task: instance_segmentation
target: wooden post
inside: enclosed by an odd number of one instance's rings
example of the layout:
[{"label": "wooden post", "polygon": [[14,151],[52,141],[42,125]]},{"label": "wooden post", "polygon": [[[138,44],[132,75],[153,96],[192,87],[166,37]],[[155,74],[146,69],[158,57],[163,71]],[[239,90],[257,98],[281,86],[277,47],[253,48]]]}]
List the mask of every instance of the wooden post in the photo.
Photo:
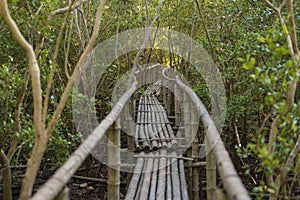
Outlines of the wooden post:
[{"label": "wooden post", "polygon": [[207,200],[213,200],[216,187],[216,162],[215,157],[213,153],[212,149],[208,141],[207,142],[207,137],[205,138],[206,152],[206,160],[207,164],[206,169],[207,189]]},{"label": "wooden post", "polygon": [[[129,101],[128,104],[130,105],[126,106],[126,118],[127,130],[126,128],[127,134],[127,139],[129,155],[131,155],[131,153],[129,153],[134,151],[134,135],[135,129],[134,125],[135,117],[135,102]],[[133,157],[131,156],[132,157],[128,157],[129,161],[133,161]]]},{"label": "wooden post", "polygon": [[180,98],[180,90],[179,90],[177,85],[175,82],[174,87],[174,108],[175,106],[174,110],[175,109],[174,113],[175,117],[175,126],[179,127],[180,123],[180,100],[177,98]]},{"label": "wooden post", "polygon": [[164,79],[162,79],[162,96],[163,100],[162,98],[163,105],[166,110],[167,107],[167,89],[165,85],[166,85],[166,80]]},{"label": "wooden post", "polygon": [[119,200],[120,182],[120,128],[118,127],[116,122],[110,127],[109,131],[108,152],[108,164],[109,168],[108,169],[108,183],[107,181],[108,187],[108,200]]},{"label": "wooden post", "polygon": [[[185,92],[183,97],[184,111],[184,134],[186,139],[185,140],[185,144],[191,144],[191,113],[190,102],[186,93]],[[192,187],[193,186],[192,181],[189,181],[188,184],[188,189],[189,197],[192,199],[191,197],[193,196]],[[188,175],[187,173],[188,180],[191,180],[192,178],[192,168],[189,168],[188,171]],[[187,151],[187,155],[188,157],[192,157],[192,153],[191,148],[188,148]],[[188,166],[189,165],[192,165],[192,161],[187,161]]]},{"label": "wooden post", "polygon": [[[135,128],[133,122],[135,119],[135,105],[134,107],[135,101],[128,101],[128,106],[125,108],[127,109],[126,112],[127,113],[125,117],[126,117],[126,121],[127,127],[126,132],[127,130],[127,136],[128,154],[128,162],[129,164],[133,163],[134,159],[132,155],[132,154],[134,151],[134,145],[135,141],[134,140]],[[127,191],[132,175],[132,173],[127,173],[126,188]]]},{"label": "wooden post", "polygon": [[171,89],[170,85],[170,81],[167,80],[166,83],[167,84],[166,91],[166,105],[165,103],[166,107],[166,111],[168,117],[169,116],[171,115],[171,93],[170,89]]},{"label": "wooden post", "polygon": [[[197,135],[198,129],[198,116],[194,105],[192,103],[191,106],[191,110],[190,108],[191,116],[191,133],[193,138],[192,147],[192,158],[194,159],[193,162],[196,163],[199,161],[199,152],[198,148],[199,146],[198,133]],[[199,200],[199,187],[200,189],[199,182],[199,169],[198,167],[194,167],[193,169],[192,167],[193,185],[193,200]]]}]

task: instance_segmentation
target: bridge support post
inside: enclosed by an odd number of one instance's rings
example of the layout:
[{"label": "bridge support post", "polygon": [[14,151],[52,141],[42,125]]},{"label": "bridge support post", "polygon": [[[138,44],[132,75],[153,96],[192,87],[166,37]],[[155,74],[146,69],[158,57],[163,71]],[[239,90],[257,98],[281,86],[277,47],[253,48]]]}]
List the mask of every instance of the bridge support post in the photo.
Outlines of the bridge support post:
[{"label": "bridge support post", "polygon": [[120,129],[117,124],[116,122],[110,127],[108,135],[109,139],[108,144],[108,167],[109,165],[108,172],[108,183],[107,181],[108,187],[108,200],[119,200],[120,182],[120,149],[119,151],[120,145]]},{"label": "bridge support post", "polygon": [[[184,130],[185,144],[190,145],[192,140],[192,135],[191,130],[192,132],[191,125],[191,106],[190,102],[186,93],[183,94],[183,95],[184,121]],[[188,181],[188,191],[190,199],[192,199],[193,195],[193,181]],[[187,174],[187,179],[190,180],[192,179],[192,168],[189,168]],[[187,156],[191,158],[192,156],[192,149],[189,147],[187,150]],[[192,161],[187,161],[188,166],[189,165],[192,165]]]},{"label": "bridge support post", "polygon": [[[192,158],[194,159],[193,162],[196,163],[199,161],[199,149],[198,151],[199,145],[199,138],[198,140],[199,135],[197,134],[198,132],[198,121],[199,121],[195,106],[192,103],[191,105],[191,125],[192,143]],[[193,200],[199,200],[199,190],[200,186],[199,181],[199,167],[194,167],[192,168],[193,184]]]},{"label": "bridge support post", "polygon": [[[125,122],[127,125],[127,130],[126,128],[127,134],[128,155],[128,163],[133,163],[134,159],[132,155],[132,153],[134,150],[134,140],[135,128],[133,122],[134,120],[135,122],[135,110],[136,112],[135,101],[130,100],[128,103],[128,105],[126,107],[126,111]],[[132,175],[133,174],[129,173],[127,175],[126,191],[128,189],[130,181],[132,177]]]},{"label": "bridge support post", "polygon": [[[214,199],[214,195],[216,188],[216,159],[213,153],[212,148],[207,140],[207,136],[205,139],[206,153],[206,160],[207,164],[206,168],[207,186],[207,200],[212,200]],[[206,130],[205,130],[206,132],[208,131]]]},{"label": "bridge support post", "polygon": [[180,99],[179,101],[180,95],[180,90],[178,88],[177,84],[174,84],[174,105],[175,109],[174,107],[175,122],[175,126],[178,127],[180,126]]}]

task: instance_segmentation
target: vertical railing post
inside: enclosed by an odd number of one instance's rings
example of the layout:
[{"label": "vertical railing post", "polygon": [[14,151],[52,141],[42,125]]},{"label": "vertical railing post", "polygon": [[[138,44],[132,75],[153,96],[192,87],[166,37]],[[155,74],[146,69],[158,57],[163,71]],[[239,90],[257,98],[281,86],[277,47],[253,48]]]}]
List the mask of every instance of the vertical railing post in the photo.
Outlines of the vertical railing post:
[{"label": "vertical railing post", "polygon": [[[200,136],[196,133],[198,133],[198,114],[194,105],[192,103],[191,106],[191,125],[192,143],[192,154],[193,162],[196,163],[199,161],[199,142],[198,138]],[[193,200],[199,200],[199,187],[200,189],[199,182],[199,168],[195,166],[196,167],[192,167],[193,186]]]},{"label": "vertical railing post", "polygon": [[[126,119],[125,123],[127,124],[127,128],[126,132],[127,136],[128,154],[128,162],[129,164],[133,163],[134,159],[132,155],[133,155],[134,149],[134,133],[135,129],[134,125],[135,117],[135,101],[132,101],[130,100],[127,105],[126,108]],[[127,173],[127,182],[126,187],[128,187],[132,176],[132,173]],[[126,189],[127,191],[127,188]]]},{"label": "vertical railing post", "polygon": [[178,101],[181,101],[177,98],[180,98],[180,93],[178,87],[176,83],[174,83],[174,105],[175,109],[174,107],[175,122],[175,126],[178,127],[179,127],[180,123],[180,102]]},{"label": "vertical railing post", "polygon": [[119,200],[120,186],[120,129],[115,121],[111,127],[110,127],[108,135],[109,139],[108,144],[108,167],[109,165],[108,172],[108,200]]},{"label": "vertical railing post", "polygon": [[[187,94],[185,92],[183,97],[184,115],[184,128],[185,144],[190,145],[191,143],[191,112],[190,102]],[[193,186],[192,181],[188,181],[188,190],[189,196],[192,200],[193,193],[192,186]],[[188,168],[188,175],[187,173],[188,180],[191,180],[192,176],[192,168]],[[191,148],[188,148],[187,151],[187,155],[188,157],[192,157],[192,153]],[[191,166],[192,165],[192,161],[187,161],[187,164]]]},{"label": "vertical railing post", "polygon": [[[206,161],[207,165],[206,168],[207,186],[207,200],[213,200],[214,196],[214,193],[216,189],[216,160],[212,150],[212,148],[206,137],[205,138],[206,156]],[[205,130],[206,132],[207,135],[207,130]]]}]

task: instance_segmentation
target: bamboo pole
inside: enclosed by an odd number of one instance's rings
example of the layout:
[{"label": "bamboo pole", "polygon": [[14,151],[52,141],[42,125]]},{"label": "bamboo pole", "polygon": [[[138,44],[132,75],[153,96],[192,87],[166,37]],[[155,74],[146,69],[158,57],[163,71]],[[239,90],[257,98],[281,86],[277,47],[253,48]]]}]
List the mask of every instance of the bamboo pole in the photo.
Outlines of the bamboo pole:
[{"label": "bamboo pole", "polygon": [[[150,188],[151,178],[153,167],[153,158],[148,158],[146,164],[144,165],[146,165],[144,173],[143,182],[141,188],[141,192],[140,199],[148,199],[148,196]],[[151,152],[148,154],[152,156],[153,155]]]},{"label": "bamboo pole", "polygon": [[59,194],[58,196],[53,199],[55,200],[69,200],[70,199],[69,196],[69,188],[65,187]]},{"label": "bamboo pole", "polygon": [[185,174],[184,166],[184,162],[183,160],[179,160],[179,168],[181,188],[181,196],[183,200],[189,200],[189,197],[186,183]]},{"label": "bamboo pole", "polygon": [[172,190],[173,188],[172,189],[171,174],[171,164],[170,159],[167,159],[167,164],[166,168],[168,169],[166,169],[167,175],[166,173],[167,177],[165,178],[167,178],[166,187],[167,185],[166,189],[167,187],[166,194],[166,199],[168,200],[172,200],[173,198]]},{"label": "bamboo pole", "polygon": [[[176,82],[181,89],[188,93],[196,108],[204,126],[207,131],[206,138],[207,138],[206,147],[212,147],[208,149],[210,154],[215,156],[217,162],[218,168],[220,172],[225,191],[226,191],[230,199],[241,199],[250,200],[250,197],[248,193],[236,171],[229,155],[225,148],[225,146],[215,125],[204,105],[191,88],[186,85],[176,78]],[[215,163],[212,158],[211,162]]]},{"label": "bamboo pole", "polygon": [[140,126],[138,125],[136,125],[135,136],[135,144],[136,150],[140,150],[139,139],[139,134]]},{"label": "bamboo pole", "polygon": [[174,109],[175,121],[175,126],[179,127],[180,125],[180,102],[178,101],[181,101],[177,98],[181,97],[178,95],[180,94],[179,91],[177,84],[174,84],[174,105],[175,109],[174,107],[175,111]]},{"label": "bamboo pole", "polygon": [[176,149],[178,145],[178,144],[172,129],[171,127],[165,111],[164,112],[164,108],[160,105],[158,100],[155,97],[155,103],[159,104],[158,105],[157,109],[160,115],[159,114],[160,118],[160,121],[163,123],[165,123],[165,126],[163,126],[163,130],[165,134],[166,138],[170,138],[171,142],[171,148]]},{"label": "bamboo pole", "polygon": [[[148,110],[151,112],[148,112],[147,116],[149,123],[147,126],[147,128],[150,141],[151,139],[151,144],[152,148],[154,151],[158,150],[158,144],[156,134],[153,130],[152,128],[152,124],[151,123],[156,119],[153,119],[153,106],[151,105],[148,105]],[[151,98],[153,97],[148,96],[148,100],[149,104],[151,103]]]},{"label": "bamboo pole", "polygon": [[[134,120],[134,102],[130,101],[128,102],[126,119],[127,127],[127,138],[128,152],[127,157],[128,155],[128,163],[130,164],[134,162],[132,154],[134,152],[134,148],[135,140],[134,142],[135,135],[134,137],[135,132],[135,128],[133,123],[132,120]],[[126,189],[128,189],[129,185],[132,175],[132,173],[127,173],[126,185]],[[133,114],[132,118],[130,117],[132,112],[133,112]]]},{"label": "bamboo pole", "polygon": [[[186,140],[185,142],[186,144],[190,144],[191,140],[191,134],[192,136],[191,129],[191,107],[190,102],[188,98],[188,95],[184,92],[183,96],[184,112],[184,132]],[[189,181],[188,182],[188,189],[189,197],[192,197],[193,195],[193,181]],[[188,170],[187,176],[189,180],[193,179],[192,178],[192,168],[188,168],[187,172]],[[187,151],[187,155],[188,157],[192,157],[192,153],[191,148],[188,148]],[[192,161],[187,161],[188,165],[192,165]]]},{"label": "bamboo pole", "polygon": [[[177,149],[178,145],[177,141],[173,132],[172,128],[169,123],[168,119],[165,112],[162,112],[161,114],[163,119],[163,123],[164,122],[166,123],[166,127],[168,134],[169,132],[169,136],[171,139],[171,144],[173,149]],[[164,111],[162,110],[163,108],[161,105],[160,107],[160,111]]]},{"label": "bamboo pole", "polygon": [[[167,159],[165,157],[161,157],[160,159],[159,166],[159,174],[158,181],[157,196],[157,200],[165,200],[166,186],[166,169]],[[166,155],[166,150],[162,150],[161,153],[161,155]]]},{"label": "bamboo pole", "polygon": [[160,123],[161,121],[161,126],[162,132],[164,136],[164,138],[169,139],[168,143],[169,147],[171,147],[171,143],[169,142],[171,137],[170,136],[167,129],[166,125],[168,122],[168,120],[165,120],[166,114],[163,108],[159,102],[156,98],[152,98],[154,99],[154,103],[156,104],[156,108],[158,115],[157,114],[157,119]]},{"label": "bamboo pole", "polygon": [[216,177],[216,162],[215,157],[213,153],[213,151],[211,151],[211,148],[206,139],[205,142],[206,146],[206,184],[207,200],[213,200],[214,196],[215,189],[217,188]]},{"label": "bamboo pole", "polygon": [[[152,129],[154,132],[157,138],[161,139],[159,132],[160,130],[158,128],[158,124],[151,123]],[[156,117],[157,113],[155,112],[156,110],[154,105],[152,105],[153,110],[152,115],[152,117],[151,117],[154,122],[156,119]],[[161,140],[158,140],[158,147],[160,148],[164,145]],[[152,97],[150,100],[151,104],[152,102]]]},{"label": "bamboo pole", "polygon": [[32,200],[45,200],[52,199],[58,195],[59,191],[65,186],[72,176],[81,165],[85,159],[96,146],[103,137],[105,133],[115,120],[120,114],[124,106],[129,99],[134,93],[137,88],[138,83],[135,81],[132,85],[130,89],[124,94],[122,96],[115,105],[111,111],[106,117],[88,137],[84,141],[68,159],[63,166],[59,168],[51,178],[36,192],[32,198]]},{"label": "bamboo pole", "polygon": [[140,133],[140,138],[143,139],[143,148],[145,152],[149,152],[150,150],[150,146],[147,140],[148,138],[148,137],[147,133],[145,129],[146,117],[145,111],[147,111],[147,107],[146,102],[147,104],[146,98],[147,97],[143,96],[143,100],[141,116],[141,121],[139,121],[143,124],[140,125],[139,135]]},{"label": "bamboo pole", "polygon": [[[196,111],[194,106],[191,103],[191,133],[194,138],[193,137],[192,148],[192,153],[193,163],[197,163],[199,160],[198,152],[199,152],[198,148],[199,144],[198,136],[197,131],[198,133],[198,122],[197,124],[198,119]],[[193,200],[199,200],[199,190],[200,186],[199,181],[199,168],[193,167],[195,168],[192,168],[193,186]]]},{"label": "bamboo pole", "polygon": [[[157,158],[154,159],[153,169],[151,177],[151,185],[149,195],[149,200],[155,200],[156,198],[157,185],[158,173],[159,159]],[[158,156],[159,154],[157,151],[155,155]]]},{"label": "bamboo pole", "polygon": [[[181,195],[180,186],[181,186],[179,173],[178,166],[178,159],[176,158],[172,158],[171,161],[171,166],[172,174],[171,172],[172,178],[173,194],[173,200],[181,200]],[[176,152],[174,150],[171,155],[173,156],[177,156]]]},{"label": "bamboo pole", "polygon": [[[156,130],[158,134],[159,138],[164,139],[161,141],[162,147],[162,148],[166,149],[168,146],[167,141],[166,143],[166,138],[163,132],[162,124],[156,124]],[[157,112],[155,112],[155,121],[160,121],[160,114]],[[158,105],[153,105],[155,106],[155,110],[158,111],[157,106]]]},{"label": "bamboo pole", "polygon": [[144,159],[144,162],[142,172],[140,178],[140,180],[137,186],[136,191],[136,195],[134,199],[135,200],[140,200],[142,198],[143,194],[141,192],[143,182],[144,178],[144,173],[147,163],[148,158]]},{"label": "bamboo pole", "polygon": [[158,149],[158,144],[157,139],[154,134],[154,132],[152,128],[152,126],[153,125],[149,124],[148,123],[147,128],[149,132],[149,134],[153,134],[154,136],[150,139],[152,140],[151,143],[152,149],[153,151],[157,151]]},{"label": "bamboo pole", "polygon": [[108,167],[109,165],[108,172],[108,183],[107,181],[108,187],[108,200],[117,200],[119,199],[120,187],[120,129],[117,124],[116,122],[110,127],[108,135],[109,139],[108,146]]},{"label": "bamboo pole", "polygon": [[[137,187],[139,183],[141,175],[142,175],[143,168],[144,162],[144,158],[141,157],[137,159],[137,163],[135,169],[134,168],[134,173],[131,180],[128,190],[126,194],[125,200],[131,200],[135,199],[135,196],[137,192]],[[144,152],[141,152],[140,155],[144,155]]]}]

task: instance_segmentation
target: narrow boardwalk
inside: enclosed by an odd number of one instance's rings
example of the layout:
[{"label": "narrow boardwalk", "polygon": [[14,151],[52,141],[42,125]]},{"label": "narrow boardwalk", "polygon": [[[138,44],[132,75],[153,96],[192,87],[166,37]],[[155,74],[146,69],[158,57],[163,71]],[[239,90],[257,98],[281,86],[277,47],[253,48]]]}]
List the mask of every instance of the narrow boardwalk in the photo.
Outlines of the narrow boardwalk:
[{"label": "narrow boardwalk", "polygon": [[[131,134],[128,138],[130,152],[135,151],[131,158],[136,156],[136,162],[131,180],[128,187],[125,199],[130,200],[163,199],[194,199],[221,200],[228,199],[247,200],[251,199],[239,176],[220,136],[218,129],[206,108],[195,92],[176,75],[168,74],[168,68],[159,64],[154,64],[136,72],[132,83],[128,89],[123,93],[109,113],[74,152],[66,162],[55,173],[33,196],[31,200],[49,200],[62,195],[68,196],[68,191],[64,189],[69,181],[87,157],[97,146],[102,139],[106,137],[107,131],[110,142],[107,146],[108,165],[113,167],[108,168],[107,193],[110,200],[120,200],[120,168],[122,164],[120,157],[122,150],[113,146],[120,146],[121,130],[117,126],[117,122],[122,118],[121,114],[128,116],[134,115],[135,125],[129,123],[133,120],[124,121]],[[138,99],[134,96],[137,90],[146,84],[151,84]],[[205,170],[205,182],[202,178],[204,173],[199,174],[199,166]],[[175,120],[173,127],[176,135],[173,131],[168,115]],[[164,107],[158,99],[162,96]],[[199,156],[205,153],[205,161]],[[204,130],[199,129],[199,120]],[[173,114],[169,109],[174,106]],[[169,94],[173,92],[174,98]],[[201,186],[205,183],[205,189]],[[167,116],[164,106],[168,112]],[[137,100],[137,104],[133,102]]]},{"label": "narrow boardwalk", "polygon": [[137,162],[125,199],[130,200],[135,199],[152,200],[156,199],[160,200],[167,199],[184,200],[189,199],[187,189],[185,175],[183,158],[177,155],[176,151],[177,145],[177,141],[174,134],[166,113],[163,107],[158,100],[156,96],[159,94],[160,86],[159,84],[152,84],[140,98],[138,104],[137,118],[135,134],[135,145],[136,151],[139,151]]}]

